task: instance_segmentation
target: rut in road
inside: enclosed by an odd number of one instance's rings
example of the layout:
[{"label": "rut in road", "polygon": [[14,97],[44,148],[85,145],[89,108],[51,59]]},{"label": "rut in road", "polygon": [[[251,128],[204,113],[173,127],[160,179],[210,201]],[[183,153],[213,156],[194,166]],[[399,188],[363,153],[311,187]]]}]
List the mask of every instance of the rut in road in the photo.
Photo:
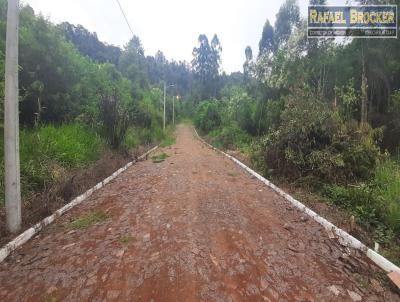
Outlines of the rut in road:
[{"label": "rut in road", "polygon": [[[209,149],[196,139],[190,126],[182,125],[177,128],[177,144],[162,150],[170,156],[162,163],[154,163],[150,160],[136,164],[110,184],[95,193],[85,202],[58,220],[0,264],[0,301],[249,301],[399,301],[399,297],[382,287],[373,276],[379,270],[358,252],[345,249],[335,240],[330,240],[322,227],[304,216],[276,194],[224,157]],[[94,210],[102,210],[109,213],[109,218],[86,229],[72,230],[65,226],[73,219]]]}]

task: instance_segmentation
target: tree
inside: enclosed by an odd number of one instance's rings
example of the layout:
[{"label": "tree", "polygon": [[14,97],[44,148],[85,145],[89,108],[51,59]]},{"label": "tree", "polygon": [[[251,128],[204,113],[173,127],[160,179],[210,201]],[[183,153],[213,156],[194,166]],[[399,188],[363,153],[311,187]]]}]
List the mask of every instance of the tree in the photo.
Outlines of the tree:
[{"label": "tree", "polygon": [[264,26],[261,39],[259,43],[259,57],[264,55],[268,56],[272,53],[273,53],[275,49],[274,30],[269,21],[270,20],[267,20]]},{"label": "tree", "polygon": [[200,87],[200,95],[201,99],[204,99],[212,97],[216,97],[217,93],[218,86],[218,82],[221,60],[220,56],[222,49],[217,35],[214,35],[210,46],[207,36],[202,34],[198,39],[199,46],[194,48],[193,51],[192,69],[199,83]]},{"label": "tree", "polygon": [[286,0],[279,10],[276,16],[276,20],[274,28],[275,28],[275,42],[276,48],[286,43],[294,29],[299,23],[300,19],[300,9],[297,3],[297,0]]},{"label": "tree", "polygon": [[121,54],[121,49],[115,46],[106,44],[99,40],[96,33],[91,33],[85,28],[81,25],[76,26],[67,22],[62,22],[58,27],[67,40],[74,44],[79,50],[83,54],[88,56],[94,60],[101,63],[107,63],[118,64],[118,61]]},{"label": "tree", "polygon": [[144,49],[142,45],[139,37],[134,36],[128,43],[125,47],[122,53],[119,61],[118,68],[132,83],[131,93],[136,99],[142,96],[143,89],[149,89],[149,78],[147,68],[147,63],[146,59],[144,55]]},{"label": "tree", "polygon": [[211,56],[210,61],[212,69],[211,73],[215,80],[217,76],[218,76],[220,71],[221,57],[222,48],[219,39],[217,35],[215,34],[211,42]]}]

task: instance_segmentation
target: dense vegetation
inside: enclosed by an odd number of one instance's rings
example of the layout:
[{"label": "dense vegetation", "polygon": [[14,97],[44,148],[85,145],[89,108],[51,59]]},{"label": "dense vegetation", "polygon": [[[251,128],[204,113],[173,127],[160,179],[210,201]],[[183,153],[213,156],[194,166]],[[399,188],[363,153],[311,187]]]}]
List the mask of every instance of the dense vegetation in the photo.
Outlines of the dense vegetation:
[{"label": "dense vegetation", "polygon": [[[222,83],[219,90],[197,106],[194,119],[196,125],[216,147],[240,150],[252,158],[253,165],[266,176],[308,188],[341,207],[357,218],[359,223],[375,234],[373,239],[382,243],[400,239],[400,165],[399,161],[400,137],[400,39],[369,40],[365,39],[350,39],[340,42],[330,39],[307,39],[307,22],[300,17],[299,6],[295,0],[288,0],[280,7],[274,26],[267,20],[262,31],[257,58],[250,47],[245,48],[246,61],[243,66],[243,72],[240,76],[232,75]],[[311,0],[311,4],[323,4],[326,2]]]}]

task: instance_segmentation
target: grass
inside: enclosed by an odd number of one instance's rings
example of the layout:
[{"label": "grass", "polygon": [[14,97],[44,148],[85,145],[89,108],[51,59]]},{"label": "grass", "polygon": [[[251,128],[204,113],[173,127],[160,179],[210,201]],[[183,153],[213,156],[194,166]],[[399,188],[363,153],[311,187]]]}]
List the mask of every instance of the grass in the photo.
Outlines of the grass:
[{"label": "grass", "polygon": [[187,117],[184,117],[179,119],[179,123],[191,125],[193,125],[193,120],[191,118]]},{"label": "grass", "polygon": [[27,160],[34,156],[39,159],[52,159],[64,166],[73,168],[85,166],[87,163],[98,159],[105,144],[101,137],[85,126],[78,124],[68,124],[58,127],[50,125],[31,130],[22,129],[21,134],[21,160]]},{"label": "grass", "polygon": [[163,130],[159,127],[153,127],[151,128],[133,128],[129,129],[125,139],[125,144],[128,148],[129,149],[137,147],[141,145],[143,146],[155,144],[161,141],[164,137]]},{"label": "grass", "polygon": [[360,221],[365,224],[370,224],[374,226],[383,225],[398,234],[400,233],[400,165],[393,160],[387,159],[378,165],[375,171],[374,176],[369,182],[351,186],[335,185],[328,185],[325,190],[324,193],[331,201],[340,206],[349,210],[359,217]]},{"label": "grass", "polygon": [[[100,158],[106,147],[105,141],[96,132],[85,126],[78,124],[66,124],[59,127],[51,126],[53,125],[44,126],[34,129],[22,129],[20,133],[20,153],[21,171],[22,195],[25,196],[30,192],[39,191],[62,178],[65,174],[66,170],[88,166],[91,163]],[[4,205],[4,166],[3,137],[1,137],[0,148],[0,206]]]},{"label": "grass", "polygon": [[95,224],[103,221],[111,217],[111,215],[110,214],[103,211],[95,211],[91,212],[81,216],[68,224],[68,228],[76,230],[82,230],[86,229]]},{"label": "grass", "polygon": [[165,135],[162,129],[158,126],[152,126],[151,128],[147,128],[133,127],[129,128],[126,134],[124,141],[124,146],[129,149],[135,148],[139,146],[152,145],[160,142],[164,139]]},{"label": "grass", "polygon": [[176,141],[175,137],[171,136],[167,136],[160,145],[160,147],[164,148],[175,144],[176,142]]},{"label": "grass", "polygon": [[383,212],[383,217],[388,226],[394,229],[400,234],[400,165],[394,161],[390,160],[387,160],[376,169],[375,176],[373,182],[374,187],[374,191],[377,196],[378,201]]},{"label": "grass", "polygon": [[164,134],[164,138],[160,145],[160,147],[164,148],[172,145],[176,143],[175,126],[173,125],[171,125],[167,127],[165,132]]},{"label": "grass", "polygon": [[119,241],[120,244],[125,245],[129,244],[134,238],[132,236],[128,235],[120,237],[118,241]]},{"label": "grass", "polygon": [[154,164],[155,163],[159,163],[165,161],[165,159],[169,157],[166,153],[162,152],[164,153],[162,153],[158,155],[152,156],[151,158]]},{"label": "grass", "polygon": [[361,225],[371,234],[371,238],[383,246],[382,254],[387,257],[396,264],[400,264],[400,248],[397,246],[400,233],[400,164],[392,159],[386,159],[377,166],[373,177],[369,182],[351,186],[337,185],[327,185],[323,193],[331,202],[347,211],[356,217],[359,224]]},{"label": "grass", "polygon": [[165,132],[159,127],[153,127],[149,129],[143,128],[129,128],[124,141],[124,145],[129,149],[135,148],[141,145],[146,145],[160,143],[160,147],[166,147],[175,144],[175,125],[168,125]]}]

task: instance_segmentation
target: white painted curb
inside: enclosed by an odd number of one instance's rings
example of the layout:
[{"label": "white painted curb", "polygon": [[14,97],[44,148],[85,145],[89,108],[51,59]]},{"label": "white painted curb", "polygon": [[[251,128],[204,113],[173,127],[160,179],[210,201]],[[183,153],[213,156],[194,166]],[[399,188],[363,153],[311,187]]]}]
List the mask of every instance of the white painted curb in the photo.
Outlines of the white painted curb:
[{"label": "white painted curb", "polygon": [[294,198],[250,168],[235,158],[209,144],[200,137],[195,128],[194,129],[196,134],[202,143],[227,157],[249,173],[251,175],[255,177],[288,201],[294,206],[311,217],[313,219],[320,224],[327,230],[331,231],[337,235],[341,243],[342,244],[361,251],[377,265],[385,271],[389,273],[394,271],[400,273],[400,268],[388,260],[384,257],[368,247],[357,239],[319,215]]},{"label": "white painted curb", "polygon": [[[90,196],[96,191],[103,187],[115,178],[134,164],[136,160],[130,162],[96,185],[61,208],[54,213],[33,226],[25,231],[13,240],[0,249],[0,263],[12,252],[32,238],[36,234],[40,231],[46,226],[53,222],[56,218],[62,215],[77,205],[81,203]],[[138,160],[143,159],[158,148],[158,145],[139,157],[138,156]]]}]

